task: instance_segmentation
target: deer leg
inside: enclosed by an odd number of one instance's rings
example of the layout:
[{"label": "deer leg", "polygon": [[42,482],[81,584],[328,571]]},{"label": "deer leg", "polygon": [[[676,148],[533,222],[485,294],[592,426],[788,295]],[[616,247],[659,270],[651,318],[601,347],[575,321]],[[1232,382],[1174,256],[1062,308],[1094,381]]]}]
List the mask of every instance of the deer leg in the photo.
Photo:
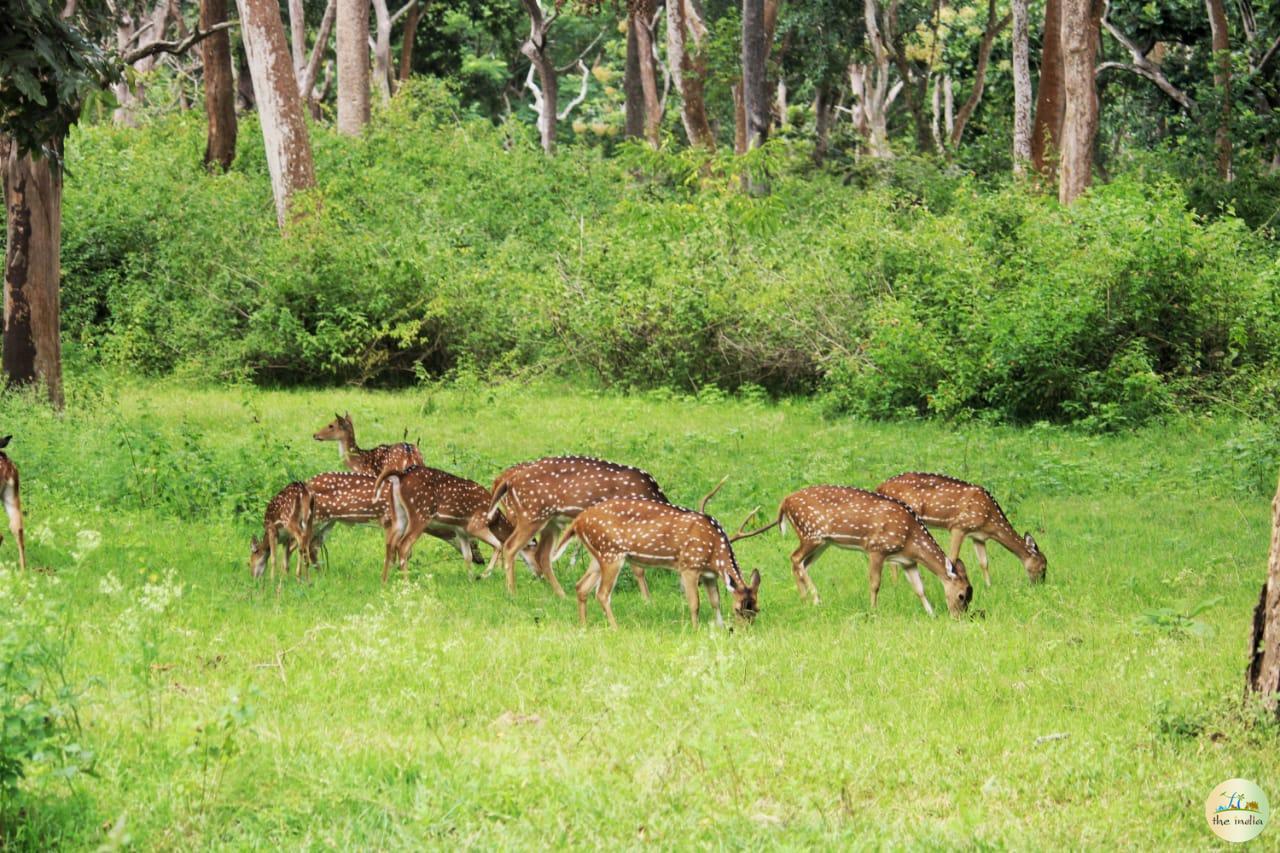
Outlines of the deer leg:
[{"label": "deer leg", "polygon": [[904,571],[910,584],[920,600],[927,614],[933,616],[934,612],[926,596],[922,580],[917,566],[912,566],[909,568],[904,568]]},{"label": "deer leg", "polygon": [[575,585],[581,626],[586,627],[586,604],[587,598],[600,582],[601,567],[599,562],[593,555],[587,570]]},{"label": "deer leg", "polygon": [[987,587],[991,586],[989,571],[989,559],[985,542],[974,539],[973,542],[975,552]]},{"label": "deer leg", "polygon": [[15,483],[10,482],[5,484],[3,495],[4,506],[9,522],[9,528],[17,543],[19,566],[20,570],[25,572],[27,567],[26,560],[22,510],[18,488]]},{"label": "deer leg", "polygon": [[643,600],[647,603],[651,603],[651,597],[646,578],[645,567],[633,563],[631,568],[640,590]]},{"label": "deer leg", "polygon": [[555,574],[551,559],[560,529],[555,523],[546,525],[539,539],[537,549],[535,553],[535,561],[541,573],[551,586],[557,596],[565,598],[565,593]]},{"label": "deer leg", "polygon": [[474,556],[470,538],[460,533],[456,540],[458,549],[460,551],[468,571],[473,562]]},{"label": "deer leg", "polygon": [[881,552],[868,552],[868,560],[870,599],[871,608],[875,609],[877,605],[878,593],[881,585],[882,571],[886,556]]},{"label": "deer leg", "polygon": [[691,622],[694,629],[698,628],[698,616],[700,604],[698,587],[699,581],[697,573],[693,571],[680,571],[681,585],[687,600],[690,612]]},{"label": "deer leg", "polygon": [[703,576],[702,581],[710,606],[715,610],[716,623],[718,627],[724,627],[724,622],[721,607],[721,602],[718,582],[715,576]]},{"label": "deer leg", "polygon": [[522,520],[516,524],[513,531],[502,546],[502,557],[506,579],[506,585],[508,593],[514,595],[515,591],[515,583],[514,562],[515,556],[539,531],[545,525],[535,522]]},{"label": "deer leg", "polygon": [[824,549],[823,543],[812,541],[802,541],[799,547],[791,556],[793,575],[799,591],[802,597],[811,597],[812,603],[816,605],[820,603],[820,597],[808,573],[808,565],[817,559]]},{"label": "deer leg", "polygon": [[596,588],[596,597],[605,613],[611,628],[617,629],[618,625],[611,608],[611,597],[625,558],[620,557],[614,560],[603,563],[601,567],[600,580]]}]

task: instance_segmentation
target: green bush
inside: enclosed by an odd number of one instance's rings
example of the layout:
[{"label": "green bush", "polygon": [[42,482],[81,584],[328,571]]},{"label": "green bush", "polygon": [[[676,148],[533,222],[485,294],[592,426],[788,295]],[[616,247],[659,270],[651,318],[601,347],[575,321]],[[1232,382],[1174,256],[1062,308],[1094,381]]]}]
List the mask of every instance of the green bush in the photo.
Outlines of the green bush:
[{"label": "green bush", "polygon": [[199,165],[204,125],[193,115],[164,117],[138,131],[95,126],[77,131],[69,148],[64,248],[66,327],[78,357],[143,373],[274,382],[399,384],[466,364],[490,379],[527,367],[593,375],[606,384],[691,390],[759,385],[771,393],[824,392],[831,410],[880,417],[977,413],[1012,421],[1080,421],[1095,429],[1116,429],[1186,406],[1264,404],[1274,383],[1280,337],[1280,264],[1274,246],[1229,215],[1210,220],[1196,214],[1177,185],[1121,176],[1067,209],[1020,186],[982,187],[958,170],[914,158],[821,174],[785,138],[752,155],[754,166],[772,171],[772,196],[754,200],[739,192],[734,158],[621,146],[616,157],[572,144],[546,159],[526,126],[468,119],[440,85],[418,80],[400,93],[358,140],[313,127],[320,209],[282,238],[277,231],[255,123],[245,122],[236,166],[228,175],[208,176]]}]

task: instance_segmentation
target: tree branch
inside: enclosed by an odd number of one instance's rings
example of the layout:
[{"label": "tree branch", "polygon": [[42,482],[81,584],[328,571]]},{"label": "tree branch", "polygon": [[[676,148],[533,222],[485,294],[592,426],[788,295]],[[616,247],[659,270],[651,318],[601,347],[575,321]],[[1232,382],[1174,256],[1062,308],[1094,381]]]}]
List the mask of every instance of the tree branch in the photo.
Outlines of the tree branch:
[{"label": "tree branch", "polygon": [[329,0],[324,13],[300,87],[300,91],[304,98],[310,99],[318,75],[321,62],[327,50],[330,34],[332,30],[336,14],[336,0]]},{"label": "tree branch", "polygon": [[972,92],[956,116],[948,143],[954,148],[959,145],[965,126],[980,102],[984,91],[986,73],[995,38],[1012,22],[1012,14],[1007,14],[996,23],[995,18],[995,0],[989,0],[988,24],[981,41]]},{"label": "tree branch", "polygon": [[581,59],[576,63],[582,72],[582,81],[579,94],[557,115],[557,120],[565,120],[573,110],[585,100],[587,96],[589,79],[590,75],[589,70]]},{"label": "tree branch", "polygon": [[120,60],[125,64],[133,64],[142,59],[161,53],[167,53],[177,55],[184,53],[192,47],[214,33],[237,26],[237,22],[224,22],[203,31],[198,27],[185,38],[174,41],[155,41],[122,55]]},{"label": "tree branch", "polygon": [[401,8],[390,16],[390,22],[392,26],[414,6],[417,4],[418,0],[408,0]]},{"label": "tree branch", "polygon": [[1158,67],[1148,59],[1144,52],[1109,21],[1110,2],[1106,2],[1100,24],[1130,53],[1133,60],[1133,66],[1110,62],[1099,65],[1095,72],[1095,77],[1107,68],[1118,68],[1132,71],[1152,81],[1159,88],[1189,112],[1195,112],[1195,105],[1185,93],[1172,84]]},{"label": "tree branch", "polygon": [[1277,53],[1280,48],[1280,36],[1279,34],[1255,67],[1255,72],[1261,72],[1269,62]]}]

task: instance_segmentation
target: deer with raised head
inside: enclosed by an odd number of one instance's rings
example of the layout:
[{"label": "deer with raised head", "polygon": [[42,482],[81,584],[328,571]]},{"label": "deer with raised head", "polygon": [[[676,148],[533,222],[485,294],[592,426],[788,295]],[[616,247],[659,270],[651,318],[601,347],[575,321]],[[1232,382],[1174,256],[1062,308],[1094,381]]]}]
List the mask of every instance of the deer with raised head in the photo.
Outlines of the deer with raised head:
[{"label": "deer with raised head", "polygon": [[928,526],[946,529],[951,533],[947,556],[956,560],[966,535],[971,538],[986,585],[990,587],[989,560],[986,547],[987,540],[994,540],[1015,555],[1022,563],[1030,582],[1044,582],[1047,570],[1047,560],[1030,532],[1019,535],[994,497],[984,487],[943,475],[908,471],[890,479],[876,487],[878,492],[901,500],[913,509]]},{"label": "deer with raised head", "polygon": [[808,572],[809,567],[830,546],[864,551],[868,556],[871,607],[876,606],[885,561],[902,567],[927,613],[933,616],[933,610],[926,596],[918,565],[922,564],[937,576],[943,585],[949,610],[954,616],[963,613],[971,603],[973,592],[963,563],[946,555],[918,516],[904,503],[894,498],[852,487],[821,485],[802,489],[789,495],[781,502],[776,521],[748,533],[735,536],[736,541],[760,534],[773,527],[791,525],[799,537],[799,546],[791,555],[793,573],[799,592],[817,604],[821,600]]},{"label": "deer with raised head", "polygon": [[347,468],[356,473],[373,475],[380,478],[405,470],[413,465],[425,465],[424,460],[418,448],[410,442],[381,445],[368,449],[361,449],[357,444],[353,421],[349,413],[345,415],[336,414],[333,421],[313,435],[316,441],[335,441],[339,444],[340,456]]},{"label": "deer with raised head", "polygon": [[717,624],[723,624],[718,583],[721,579],[732,594],[734,614],[750,622],[758,612],[759,571],[754,571],[749,582],[744,580],[728,536],[714,517],[652,499],[614,498],[594,505],[577,515],[555,548],[556,557],[576,538],[584,545],[592,562],[576,585],[580,622],[586,624],[586,599],[593,591],[612,628],[618,627],[611,608],[611,595],[623,563],[629,560],[633,565],[654,566],[677,570],[689,606],[692,625],[697,628],[700,599],[698,585],[703,584],[710,604],[715,610]]},{"label": "deer with raised head", "polygon": [[395,547],[409,520],[398,511],[399,506],[395,500],[400,484],[398,475],[389,475],[386,480],[388,487],[381,496],[377,495],[375,486],[377,479],[374,475],[346,472],[326,472],[307,480],[306,486],[312,497],[312,528],[309,538],[310,544],[309,559],[314,562],[316,553],[336,524],[359,524],[377,522],[383,527],[385,548],[382,581],[387,582],[390,566],[396,554]]},{"label": "deer with raised head", "polygon": [[[507,469],[495,479],[487,517],[494,519],[502,507],[514,529],[504,543],[502,555],[508,593],[515,592],[514,558],[537,536],[538,542],[534,559],[539,574],[546,578],[558,596],[565,596],[553,569],[555,539],[563,525],[594,505],[612,498],[643,498],[666,503],[666,496],[652,475],[640,469],[589,457],[561,456],[525,462]],[[649,595],[642,573],[637,573],[642,593],[647,600]]]},{"label": "deer with raised head", "polygon": [[[448,542],[459,550],[467,564],[483,562],[474,545],[479,541],[494,547],[494,561],[514,528],[500,510],[491,521],[488,516],[491,494],[478,483],[440,470],[424,466],[412,466],[397,476],[399,480],[397,513],[406,519],[406,525],[395,546],[402,573],[407,571],[407,562],[417,541],[424,532]],[[528,546],[519,552],[536,576],[537,569],[532,557],[533,548]],[[382,487],[380,481],[375,492]]]},{"label": "deer with raised head", "polygon": [[[9,524],[9,528],[16,540],[20,570],[25,571],[27,566],[26,562],[25,543],[20,493],[19,473],[17,467],[4,452],[0,449],[0,493]],[[0,448],[6,448],[13,437],[9,435],[0,438]],[[4,540],[0,535],[0,543]]]},{"label": "deer with raised head", "polygon": [[270,562],[272,580],[276,579],[278,558],[282,553],[281,581],[288,576],[289,563],[292,552],[296,549],[298,553],[296,577],[301,580],[305,565],[308,568],[312,550],[310,541],[313,498],[305,483],[293,482],[281,489],[268,503],[264,516],[262,538],[252,537],[249,566],[252,577],[261,578]]}]

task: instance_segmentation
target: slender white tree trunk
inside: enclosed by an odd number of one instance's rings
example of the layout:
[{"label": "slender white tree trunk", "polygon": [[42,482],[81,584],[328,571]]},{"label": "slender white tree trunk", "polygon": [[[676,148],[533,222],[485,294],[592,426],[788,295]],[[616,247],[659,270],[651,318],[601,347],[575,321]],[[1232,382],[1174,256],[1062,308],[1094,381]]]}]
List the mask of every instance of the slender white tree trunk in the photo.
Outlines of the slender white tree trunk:
[{"label": "slender white tree trunk", "polygon": [[336,25],[337,33],[337,72],[338,82],[337,105],[337,130],[347,135],[358,135],[368,123],[370,115],[369,20],[370,0],[338,0]]},{"label": "slender white tree trunk", "polygon": [[237,0],[240,16],[242,38],[251,74],[279,224],[284,229],[293,214],[293,199],[296,194],[315,186],[314,164],[296,79],[294,75],[289,50],[276,0]]},{"label": "slender white tree trunk", "polygon": [[1013,20],[1012,47],[1012,68],[1014,92],[1013,153],[1013,171],[1016,176],[1026,175],[1027,165],[1031,159],[1031,103],[1032,95],[1029,56],[1029,19],[1028,0],[1011,0]]}]

